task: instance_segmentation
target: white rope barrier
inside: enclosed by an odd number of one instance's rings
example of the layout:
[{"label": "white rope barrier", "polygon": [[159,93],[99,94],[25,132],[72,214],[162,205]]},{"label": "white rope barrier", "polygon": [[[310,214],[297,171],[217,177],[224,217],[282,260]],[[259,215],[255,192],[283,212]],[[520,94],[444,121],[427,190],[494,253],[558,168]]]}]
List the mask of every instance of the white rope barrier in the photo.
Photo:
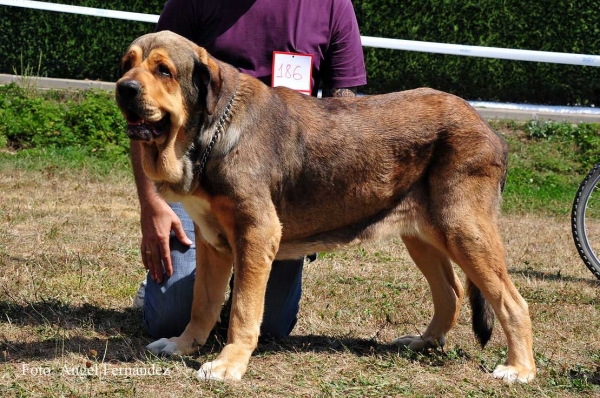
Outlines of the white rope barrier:
[{"label": "white rope barrier", "polygon": [[94,8],[68,5],[44,2],[23,0],[0,0],[0,5],[11,6],[33,9],[59,12],[75,14],[101,17],[119,19],[142,22],[157,23],[160,16],[156,15],[128,12],[111,10]]},{"label": "white rope barrier", "polygon": [[600,66],[600,56],[579,54],[552,52],[500,48],[425,42],[382,38],[361,36],[363,46],[391,49],[444,54],[466,56],[540,62],[563,64],[593,66]]}]

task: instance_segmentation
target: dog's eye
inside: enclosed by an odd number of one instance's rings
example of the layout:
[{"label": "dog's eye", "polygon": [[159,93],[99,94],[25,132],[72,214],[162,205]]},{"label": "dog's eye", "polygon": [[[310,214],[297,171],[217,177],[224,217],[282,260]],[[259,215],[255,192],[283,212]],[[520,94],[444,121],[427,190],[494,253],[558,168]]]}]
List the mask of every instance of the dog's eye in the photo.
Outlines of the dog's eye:
[{"label": "dog's eye", "polygon": [[122,62],[121,69],[121,76],[123,75],[131,69],[131,62],[128,58],[127,61]]},{"label": "dog's eye", "polygon": [[169,69],[166,65],[162,64],[159,64],[157,69],[158,73],[166,77],[171,77],[171,73]]}]

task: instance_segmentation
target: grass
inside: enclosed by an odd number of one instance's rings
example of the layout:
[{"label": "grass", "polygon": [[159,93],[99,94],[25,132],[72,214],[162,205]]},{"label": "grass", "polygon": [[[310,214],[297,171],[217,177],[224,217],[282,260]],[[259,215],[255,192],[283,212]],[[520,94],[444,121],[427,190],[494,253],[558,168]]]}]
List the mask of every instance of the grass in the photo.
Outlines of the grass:
[{"label": "grass", "polygon": [[531,121],[523,124],[507,121],[494,123],[493,127],[503,135],[509,145],[509,173],[504,195],[504,211],[512,213],[534,213],[558,216],[566,216],[570,211],[575,191],[585,175],[600,158],[600,126],[595,124],[581,125],[577,126],[569,123]]},{"label": "grass", "polygon": [[251,360],[247,375],[238,383],[200,383],[192,373],[218,353],[224,340],[217,334],[196,355],[179,358],[157,358],[143,349],[152,340],[144,330],[141,313],[130,309],[131,298],[144,275],[139,256],[139,215],[136,194],[127,160],[102,160],[73,149],[0,152],[0,359],[0,397],[166,396],[271,397],[360,397],[371,396],[464,397],[562,397],[597,396],[600,392],[600,286],[578,257],[571,239],[568,215],[570,203],[587,165],[571,153],[576,146],[560,139],[532,138],[525,127],[511,123],[498,123],[494,126],[505,136],[511,147],[511,167],[501,223],[510,275],[529,305],[534,328],[534,349],[539,375],[530,385],[507,385],[491,377],[491,370],[506,359],[506,339],[498,323],[486,350],[479,349],[470,329],[470,306],[464,305],[457,325],[449,334],[446,348],[418,354],[392,346],[391,341],[401,334],[423,332],[432,316],[431,296],[426,281],[416,269],[399,241],[368,245],[334,253],[324,253],[317,262],[305,266],[303,295],[298,323],[288,340],[262,342]]},{"label": "grass", "polygon": [[15,168],[27,172],[38,172],[55,175],[77,175],[82,174],[91,179],[115,179],[119,180],[132,178],[129,158],[127,156],[101,157],[90,156],[88,149],[75,147],[59,148],[49,147],[18,151],[0,151],[0,169]]}]

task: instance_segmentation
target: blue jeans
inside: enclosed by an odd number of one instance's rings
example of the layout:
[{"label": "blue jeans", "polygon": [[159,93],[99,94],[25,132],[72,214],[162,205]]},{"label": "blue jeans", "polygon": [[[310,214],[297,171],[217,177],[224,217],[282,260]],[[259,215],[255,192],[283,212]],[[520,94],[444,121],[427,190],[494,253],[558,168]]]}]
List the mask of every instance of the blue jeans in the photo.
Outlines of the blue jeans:
[{"label": "blue jeans", "polygon": [[[173,265],[173,274],[170,278],[163,274],[163,282],[159,284],[148,276],[145,292],[144,313],[144,320],[151,335],[156,338],[179,336],[190,321],[196,270],[195,253],[195,244],[189,247],[181,243],[172,232],[170,239],[171,260]],[[289,335],[296,323],[301,295],[302,273],[304,258],[296,260],[274,261],[267,285],[264,316],[261,326],[261,335],[276,338],[282,338]],[[181,221],[183,228],[190,239],[195,242],[193,222],[185,212],[180,203],[170,205]]]}]

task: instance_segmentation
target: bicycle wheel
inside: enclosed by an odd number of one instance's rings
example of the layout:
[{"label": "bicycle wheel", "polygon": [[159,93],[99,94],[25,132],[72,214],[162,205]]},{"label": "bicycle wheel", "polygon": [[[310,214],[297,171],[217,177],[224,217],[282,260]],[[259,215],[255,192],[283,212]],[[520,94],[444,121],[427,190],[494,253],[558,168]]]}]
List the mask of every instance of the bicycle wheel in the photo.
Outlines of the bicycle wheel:
[{"label": "bicycle wheel", "polygon": [[600,262],[599,258],[600,252],[600,187],[597,186],[600,181],[600,163],[597,163],[581,183],[578,190],[573,203],[571,216],[572,232],[573,238],[578,252],[585,264],[596,277],[600,280]]}]

